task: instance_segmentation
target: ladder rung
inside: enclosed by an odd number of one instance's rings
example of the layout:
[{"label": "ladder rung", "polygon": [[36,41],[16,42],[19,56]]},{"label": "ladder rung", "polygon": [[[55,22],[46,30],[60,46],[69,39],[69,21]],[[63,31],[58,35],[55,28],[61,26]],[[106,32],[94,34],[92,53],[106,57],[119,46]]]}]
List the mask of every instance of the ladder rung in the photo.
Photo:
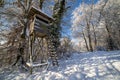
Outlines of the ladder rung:
[{"label": "ladder rung", "polygon": [[51,56],[54,56],[52,55],[56,56],[58,55],[51,53]]},{"label": "ladder rung", "polygon": [[57,53],[55,52],[50,52],[55,54]]}]

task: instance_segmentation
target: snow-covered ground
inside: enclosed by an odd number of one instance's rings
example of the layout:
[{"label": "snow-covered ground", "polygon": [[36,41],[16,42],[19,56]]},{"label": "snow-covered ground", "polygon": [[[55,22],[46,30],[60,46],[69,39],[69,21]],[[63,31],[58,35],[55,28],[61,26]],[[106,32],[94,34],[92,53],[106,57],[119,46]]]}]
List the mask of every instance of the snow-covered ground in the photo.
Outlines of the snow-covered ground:
[{"label": "snow-covered ground", "polygon": [[24,72],[16,71],[17,70],[10,71],[6,69],[0,72],[0,80],[120,80],[120,51],[113,51],[109,52],[101,51],[98,51],[96,52],[79,53],[75,53],[67,60],[60,60],[59,62],[60,66],[56,68],[57,67],[50,67],[48,71],[46,71],[40,72],[42,71],[33,72],[32,76],[31,74],[30,76],[28,72]]}]

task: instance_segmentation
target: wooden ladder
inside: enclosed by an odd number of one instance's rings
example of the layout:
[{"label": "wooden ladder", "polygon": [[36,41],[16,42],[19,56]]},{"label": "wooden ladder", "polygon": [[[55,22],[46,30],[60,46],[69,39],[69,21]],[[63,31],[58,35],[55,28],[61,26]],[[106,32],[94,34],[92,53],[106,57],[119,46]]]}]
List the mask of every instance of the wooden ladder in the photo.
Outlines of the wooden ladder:
[{"label": "wooden ladder", "polygon": [[56,50],[54,40],[54,36],[50,35],[47,39],[48,47],[48,54],[50,57],[52,61],[53,66],[58,66],[58,59]]}]

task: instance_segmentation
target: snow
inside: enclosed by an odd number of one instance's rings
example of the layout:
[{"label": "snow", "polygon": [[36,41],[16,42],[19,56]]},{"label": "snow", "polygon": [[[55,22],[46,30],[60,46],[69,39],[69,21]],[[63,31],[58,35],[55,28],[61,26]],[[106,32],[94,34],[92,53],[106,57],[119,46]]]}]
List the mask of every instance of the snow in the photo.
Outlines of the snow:
[{"label": "snow", "polygon": [[108,52],[104,51],[98,51],[94,52],[78,53],[73,53],[71,57],[66,60],[60,60],[59,63],[60,66],[58,67],[51,67],[51,65],[47,71],[39,71],[39,68],[36,72],[35,70],[31,76],[29,73],[30,72],[23,72],[19,71],[16,69],[5,69],[0,72],[0,80],[120,80],[120,51],[112,51]]}]

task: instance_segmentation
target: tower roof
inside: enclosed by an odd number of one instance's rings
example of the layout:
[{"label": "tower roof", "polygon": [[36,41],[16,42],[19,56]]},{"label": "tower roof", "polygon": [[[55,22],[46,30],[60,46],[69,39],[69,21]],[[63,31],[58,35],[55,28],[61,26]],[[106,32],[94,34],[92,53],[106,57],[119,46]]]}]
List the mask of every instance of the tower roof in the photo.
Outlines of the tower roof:
[{"label": "tower roof", "polygon": [[28,15],[29,18],[35,15],[36,14],[41,16],[49,20],[49,21],[53,21],[54,19],[53,18],[49,16],[45,13],[38,9],[34,7],[31,7],[31,8]]}]

